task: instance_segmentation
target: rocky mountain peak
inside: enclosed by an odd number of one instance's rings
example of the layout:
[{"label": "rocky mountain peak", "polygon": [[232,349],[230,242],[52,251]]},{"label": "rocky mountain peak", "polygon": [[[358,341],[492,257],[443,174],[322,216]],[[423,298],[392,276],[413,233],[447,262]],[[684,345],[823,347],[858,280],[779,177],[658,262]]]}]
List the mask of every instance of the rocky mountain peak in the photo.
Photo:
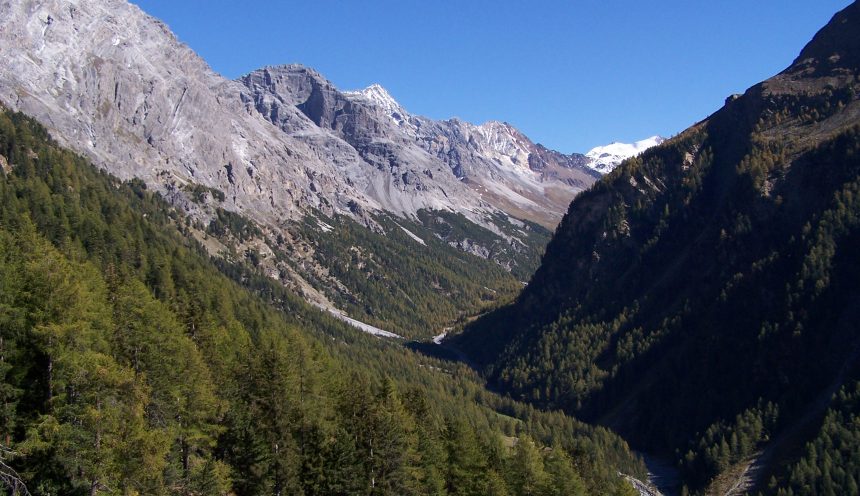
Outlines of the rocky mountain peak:
[{"label": "rocky mountain peak", "polygon": [[379,206],[349,183],[341,170],[357,160],[353,151],[322,160],[314,142],[321,134],[294,108],[279,106],[280,118],[291,121],[290,132],[304,131],[300,137],[281,132],[253,110],[255,102],[244,85],[220,77],[188,47],[178,41],[162,23],[143,13],[139,8],[121,0],[0,2],[0,55],[5,60],[0,75],[0,101],[11,109],[22,111],[42,121],[59,142],[82,153],[123,180],[138,177],[168,197],[182,203],[182,189],[193,183],[224,192],[224,208],[243,211],[265,225],[296,216],[306,208],[320,208],[328,212],[347,211],[350,199],[370,209]]},{"label": "rocky mountain peak", "polygon": [[348,91],[343,93],[349,96],[356,96],[360,95],[390,114],[397,113],[405,114],[403,107],[396,101],[384,87],[379,84],[375,83],[362,90],[356,91]]}]

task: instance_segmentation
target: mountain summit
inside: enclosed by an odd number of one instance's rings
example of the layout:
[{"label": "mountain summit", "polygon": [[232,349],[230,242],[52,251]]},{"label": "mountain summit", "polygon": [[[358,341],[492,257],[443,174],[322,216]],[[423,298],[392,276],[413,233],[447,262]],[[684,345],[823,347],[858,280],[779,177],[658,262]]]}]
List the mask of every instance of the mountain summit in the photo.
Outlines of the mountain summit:
[{"label": "mountain summit", "polygon": [[355,212],[385,211],[412,218],[422,208],[457,211],[476,223],[487,226],[487,218],[501,213],[555,227],[571,199],[600,176],[588,167],[589,159],[578,154],[566,155],[538,146],[509,124],[489,123],[477,126],[456,119],[437,121],[410,114],[378,83],[355,92],[342,92],[314,70],[296,65],[263,68],[232,82],[221,77],[159,22],[123,0],[83,0],[73,3],[56,0],[9,2],[0,5],[0,49],[7,63],[0,73],[0,102],[39,118],[61,142],[84,153],[121,178],[137,177],[178,202],[187,201],[183,191],[195,184],[225,193],[224,208],[245,213],[261,223],[273,225],[281,219],[297,219],[311,210],[362,217]]},{"label": "mountain summit", "polygon": [[[403,108],[388,92],[385,88],[375,83],[362,90],[356,91],[350,91],[344,92],[345,95],[352,96],[360,96],[365,98],[394,118],[399,121],[406,112]],[[401,118],[397,119],[398,114]]]}]

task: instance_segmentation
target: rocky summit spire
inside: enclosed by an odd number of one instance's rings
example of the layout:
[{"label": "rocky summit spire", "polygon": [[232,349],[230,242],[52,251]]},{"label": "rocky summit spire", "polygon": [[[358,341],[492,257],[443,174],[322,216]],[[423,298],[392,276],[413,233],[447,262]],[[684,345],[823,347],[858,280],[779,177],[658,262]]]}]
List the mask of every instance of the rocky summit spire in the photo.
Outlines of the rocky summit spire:
[{"label": "rocky summit spire", "polygon": [[404,114],[405,112],[403,108],[390,94],[384,87],[375,83],[358,92],[369,100],[389,113],[399,113]]}]

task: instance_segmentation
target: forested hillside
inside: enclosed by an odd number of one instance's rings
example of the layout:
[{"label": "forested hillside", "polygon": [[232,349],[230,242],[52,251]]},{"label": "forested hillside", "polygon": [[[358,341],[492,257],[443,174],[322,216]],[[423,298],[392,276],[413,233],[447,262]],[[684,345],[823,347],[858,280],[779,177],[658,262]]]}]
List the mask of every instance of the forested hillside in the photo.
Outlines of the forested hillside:
[{"label": "forested hillside", "polygon": [[[860,6],[855,2],[818,33],[788,70],[731,98],[717,113],[658,147],[628,161],[574,201],[547,249],[542,265],[516,303],[475,322],[456,342],[502,390],[544,407],[555,408],[613,428],[639,449],[663,456],[679,468],[688,492],[704,492],[720,481],[715,477],[757,462],[769,479],[752,481],[754,487],[770,492],[782,487],[794,494],[854,494],[857,486],[855,392],[850,373],[860,350],[857,321],[860,304],[860,55]],[[824,417],[830,394],[845,387]]]},{"label": "forested hillside", "polygon": [[[317,287],[326,288],[325,294],[337,307],[357,319],[409,338],[427,338],[458,321],[512,301],[522,287],[520,280],[527,280],[538,266],[539,252],[549,239],[548,231],[535,224],[525,225],[516,235],[529,241],[528,246],[512,238],[508,241],[452,212],[420,211],[421,220],[400,219],[387,214],[373,216],[380,232],[376,232],[346,216],[327,217],[319,213],[292,227],[297,232],[293,237],[313,248],[313,264],[325,280],[314,280],[314,273],[289,258],[293,247],[272,246],[275,257],[301,274]],[[493,249],[478,257],[456,246],[489,246]],[[514,270],[510,272],[500,265],[506,263]],[[505,219],[497,219],[498,225],[505,225]]]},{"label": "forested hillside", "polygon": [[486,392],[475,374],[467,369],[416,355],[400,346],[364,335],[312,308],[254,268],[252,263],[210,259],[203,247],[186,234],[193,224],[137,181],[121,183],[53,144],[43,129],[25,116],[4,111],[0,116],[0,418],[2,453],[0,477],[8,490],[44,494],[626,494],[633,490],[616,475],[618,470],[642,476],[643,468],[618,437],[601,428],[590,428],[559,413],[545,413]]}]

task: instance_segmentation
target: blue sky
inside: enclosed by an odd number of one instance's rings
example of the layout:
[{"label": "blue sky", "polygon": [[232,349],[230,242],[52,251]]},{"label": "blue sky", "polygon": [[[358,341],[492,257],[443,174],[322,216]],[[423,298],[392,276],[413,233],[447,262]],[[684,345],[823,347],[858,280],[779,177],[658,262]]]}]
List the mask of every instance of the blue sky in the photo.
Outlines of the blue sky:
[{"label": "blue sky", "polygon": [[632,141],[656,134],[671,136],[720,108],[726,96],[737,93],[785,68],[820,27],[849,0],[664,1],[576,0],[560,1],[468,0],[327,0],[238,2],[230,0],[134,0],[146,12],[162,20],[220,74],[233,78],[265,65],[301,63],[315,68],[341,89],[355,89],[379,82],[410,112],[440,119],[455,116],[477,124],[492,119],[510,122],[536,141],[563,152],[579,152],[613,141]]}]

